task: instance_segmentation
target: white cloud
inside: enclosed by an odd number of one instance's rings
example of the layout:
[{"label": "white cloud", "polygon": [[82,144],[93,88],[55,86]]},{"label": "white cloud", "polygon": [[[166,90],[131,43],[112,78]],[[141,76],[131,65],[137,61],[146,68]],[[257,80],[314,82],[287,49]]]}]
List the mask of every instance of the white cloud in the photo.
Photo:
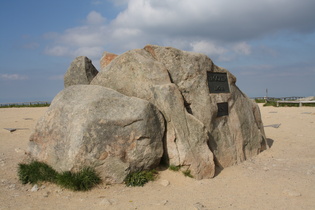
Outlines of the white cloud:
[{"label": "white cloud", "polygon": [[50,76],[49,79],[50,80],[64,80],[64,75],[52,75],[54,76]]},{"label": "white cloud", "polygon": [[3,80],[27,80],[28,78],[28,77],[23,75],[17,74],[0,74],[0,79]]},{"label": "white cloud", "polygon": [[103,52],[104,51],[102,47],[99,47],[95,46],[97,47],[81,47],[76,50],[73,52],[73,56],[82,55],[86,56],[90,58],[97,58],[101,56]]},{"label": "white cloud", "polygon": [[47,33],[44,38],[50,39],[54,41],[54,43],[47,47],[45,51],[46,54],[56,56],[62,56],[75,57],[85,55],[83,56],[88,56],[92,59],[95,59],[101,56],[102,52],[104,49],[104,45],[108,36],[107,26],[105,24],[105,18],[99,13],[92,11],[87,15],[86,20],[86,24],[81,26],[76,27],[67,29],[61,34],[51,33]]},{"label": "white cloud", "polygon": [[54,46],[52,47],[46,48],[45,53],[49,55],[56,56],[68,56],[70,55],[70,51],[68,47],[64,46],[60,46],[56,45],[58,46]]},{"label": "white cloud", "polygon": [[251,48],[249,44],[248,46],[248,44],[244,42],[240,42],[240,43],[235,44],[233,48],[233,49],[236,53],[241,54],[247,55],[251,54]]},{"label": "white cloud", "polygon": [[94,5],[99,5],[103,4],[103,1],[99,0],[92,0],[91,4]]},{"label": "white cloud", "polygon": [[313,10],[315,7],[315,2],[310,0],[303,0],[299,1],[293,0],[282,1],[260,0],[255,1],[249,0],[241,0],[237,1],[223,0],[219,1],[213,0],[130,0],[127,9],[119,14],[114,21],[115,28],[136,28],[147,32],[156,33],[162,33],[170,35],[178,35],[206,37],[217,40],[234,41],[241,41],[242,39],[253,38],[272,32],[279,30],[293,29],[299,31],[314,30],[315,26],[314,22],[309,20],[314,16]]},{"label": "white cloud", "polygon": [[[191,50],[204,53],[210,56],[214,56],[221,60],[229,60],[239,56],[253,54],[252,49],[248,42],[279,31],[296,31],[300,33],[313,32],[315,28],[315,15],[313,11],[315,7],[315,0],[288,0],[284,1],[260,0],[255,1],[249,0],[232,1],[228,0],[137,0],[123,0],[117,1],[109,0],[116,4],[128,4],[113,20],[109,21],[100,13],[92,11],[87,15],[84,25],[70,28],[60,34],[50,33],[45,36],[54,41],[46,50],[47,55],[68,56],[90,55],[92,60],[101,57],[103,50],[119,53],[135,48],[140,48],[147,44],[170,45],[185,50]],[[102,0],[95,0],[91,2],[98,5]]]},{"label": "white cloud", "polygon": [[60,36],[59,40],[58,41],[65,44],[72,46],[83,46],[87,47],[90,46],[94,46],[102,44],[102,40],[106,38],[106,32],[103,27],[96,27],[88,25],[85,26],[73,28],[66,30],[64,34]]},{"label": "white cloud", "polygon": [[205,41],[197,41],[199,42],[195,42],[191,43],[191,44],[193,51],[194,51],[210,55],[221,55],[225,54],[228,50],[222,47],[218,46],[213,43]]},{"label": "white cloud", "polygon": [[111,2],[116,6],[120,6],[128,4],[128,2],[131,0],[107,0]]},{"label": "white cloud", "polygon": [[107,19],[103,17],[100,13],[93,11],[89,13],[87,17],[87,23],[90,24],[103,24],[106,20]]},{"label": "white cloud", "polygon": [[31,43],[27,43],[22,46],[23,48],[28,49],[36,49],[41,45],[39,43],[35,42],[29,42]]}]

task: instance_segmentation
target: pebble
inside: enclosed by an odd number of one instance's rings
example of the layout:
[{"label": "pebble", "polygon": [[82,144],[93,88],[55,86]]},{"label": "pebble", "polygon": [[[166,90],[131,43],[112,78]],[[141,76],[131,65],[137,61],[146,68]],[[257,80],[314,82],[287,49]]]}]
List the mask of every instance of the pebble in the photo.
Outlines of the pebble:
[{"label": "pebble", "polygon": [[306,174],[309,175],[315,174],[314,173],[314,171],[310,169],[311,170],[307,170]]},{"label": "pebble", "polygon": [[4,159],[0,159],[0,165],[3,166],[5,165],[5,160]]},{"label": "pebble", "polygon": [[297,197],[301,196],[301,193],[298,192],[293,190],[288,189],[284,189],[283,191],[283,195],[284,194],[291,197]]},{"label": "pebble", "polygon": [[161,205],[165,206],[168,202],[168,200],[164,200],[158,203],[157,204],[157,205]]},{"label": "pebble", "polygon": [[16,185],[14,184],[10,184],[8,187],[8,189],[16,189]]},{"label": "pebble", "polygon": [[16,193],[11,196],[15,197],[17,197],[21,196],[17,193]]},{"label": "pebble", "polygon": [[15,148],[15,152],[18,153],[26,153],[25,150],[19,149],[21,148]]},{"label": "pebble", "polygon": [[50,193],[48,190],[47,192],[43,193],[43,197],[48,197]]},{"label": "pebble", "polygon": [[161,203],[162,205],[166,205],[168,202],[168,200],[163,200]]},{"label": "pebble", "polygon": [[57,189],[56,188],[55,193],[60,194],[58,193],[62,193],[63,189],[59,188],[61,189]]},{"label": "pebble", "polygon": [[99,204],[102,205],[107,206],[111,206],[112,204],[112,203],[109,199],[105,198],[101,200]]},{"label": "pebble", "polygon": [[1,179],[1,184],[4,185],[8,182],[7,181],[6,179]]},{"label": "pebble", "polygon": [[198,202],[194,204],[193,205],[195,210],[207,210],[207,209],[204,205],[199,202]]},{"label": "pebble", "polygon": [[170,182],[169,181],[164,179],[165,180],[161,180],[160,183],[161,185],[165,187],[170,185]]},{"label": "pebble", "polygon": [[38,185],[36,184],[32,187],[31,192],[35,192],[39,190]]}]

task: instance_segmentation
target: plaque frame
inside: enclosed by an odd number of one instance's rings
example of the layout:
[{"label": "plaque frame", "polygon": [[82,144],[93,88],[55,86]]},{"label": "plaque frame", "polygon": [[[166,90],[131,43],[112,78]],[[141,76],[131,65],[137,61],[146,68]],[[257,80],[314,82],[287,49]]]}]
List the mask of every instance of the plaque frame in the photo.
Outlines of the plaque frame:
[{"label": "plaque frame", "polygon": [[228,102],[223,102],[221,103],[217,103],[218,110],[217,115],[217,117],[220,117],[229,115],[229,109]]},{"label": "plaque frame", "polygon": [[230,88],[229,84],[228,77],[227,73],[215,72],[207,72],[207,78],[209,90],[210,94],[223,93],[230,93]]}]

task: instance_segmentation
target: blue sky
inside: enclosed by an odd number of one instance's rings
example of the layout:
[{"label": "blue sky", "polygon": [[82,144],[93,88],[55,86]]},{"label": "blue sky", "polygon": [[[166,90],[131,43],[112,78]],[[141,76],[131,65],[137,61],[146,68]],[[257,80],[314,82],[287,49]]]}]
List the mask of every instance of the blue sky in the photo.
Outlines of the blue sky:
[{"label": "blue sky", "polygon": [[0,103],[13,102],[21,102],[41,100],[52,100],[55,95],[63,89],[63,76],[73,59],[78,56],[84,55],[90,58],[95,66],[99,69],[99,61],[104,51],[120,54],[131,49],[142,48],[147,44],[155,44],[163,46],[171,46],[183,50],[200,52],[208,55],[216,65],[226,68],[237,77],[237,85],[246,94],[251,97],[264,96],[267,87],[270,96],[315,96],[315,0],[309,0],[191,0],[49,0],[2,0],[0,10]]}]

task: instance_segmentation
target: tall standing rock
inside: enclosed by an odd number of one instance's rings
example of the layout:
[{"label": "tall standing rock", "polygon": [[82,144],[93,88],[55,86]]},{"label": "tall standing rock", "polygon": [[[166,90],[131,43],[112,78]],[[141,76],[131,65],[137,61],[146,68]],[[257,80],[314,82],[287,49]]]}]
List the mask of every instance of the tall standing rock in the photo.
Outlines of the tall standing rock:
[{"label": "tall standing rock", "polygon": [[138,98],[125,96],[113,90],[101,86],[85,85],[76,85],[63,89],[54,99],[48,110],[42,118],[38,121],[34,131],[30,138],[29,148],[31,157],[38,160],[43,161],[50,165],[58,171],[76,171],[85,166],[90,166],[95,167],[103,179],[110,183],[121,183],[128,173],[142,170],[151,169],[157,166],[160,162],[163,152],[163,144],[162,140],[165,132],[164,119],[156,107],[147,101]]},{"label": "tall standing rock", "polygon": [[[176,85],[183,96],[187,111],[203,123],[207,129],[209,136],[208,142],[215,157],[217,164],[223,168],[243,161],[258,154],[262,148],[266,145],[264,129],[261,121],[259,109],[236,85],[236,80],[235,76],[225,69],[214,65],[210,58],[203,54],[183,51],[169,47],[162,47],[151,45],[147,45],[144,49],[151,54],[154,59],[164,64],[169,73],[171,80]],[[227,112],[226,115],[221,115],[218,108],[222,103],[226,103]],[[210,91],[211,82],[221,89]],[[219,79],[225,80],[224,82]]]},{"label": "tall standing rock", "polygon": [[84,56],[80,56],[76,58],[75,58],[68,69],[65,75],[64,76],[64,86],[65,88],[72,85],[89,85],[92,80],[98,73],[97,69],[95,68],[90,59]]},{"label": "tall standing rock", "polygon": [[163,114],[166,120],[167,126],[167,132],[165,142],[164,157],[168,160],[171,165],[177,165],[188,166],[193,176],[198,179],[213,177],[215,170],[215,165],[213,159],[213,155],[207,144],[208,138],[207,132],[204,124],[192,115],[187,112],[182,95],[177,86],[173,84],[166,66],[162,63],[153,58],[149,52],[143,49],[136,49],[125,53],[117,57],[96,76],[90,84],[101,85],[115,90],[128,96],[132,96],[144,99],[154,104]]},{"label": "tall standing rock", "polygon": [[[245,94],[241,92],[235,84],[237,79],[228,71],[213,64],[210,58],[203,54],[183,51],[174,48],[148,45],[143,49],[131,50],[117,57],[94,78],[91,84],[100,85],[111,88],[126,95],[145,99],[156,105],[163,114],[167,123],[167,130],[165,144],[165,156],[172,165],[188,165],[197,179],[212,177],[214,173],[214,167],[212,155],[212,150],[217,165],[224,168],[238,163],[259,153],[266,143],[262,123],[259,117],[259,110]],[[216,91],[209,89],[216,83]]]}]

